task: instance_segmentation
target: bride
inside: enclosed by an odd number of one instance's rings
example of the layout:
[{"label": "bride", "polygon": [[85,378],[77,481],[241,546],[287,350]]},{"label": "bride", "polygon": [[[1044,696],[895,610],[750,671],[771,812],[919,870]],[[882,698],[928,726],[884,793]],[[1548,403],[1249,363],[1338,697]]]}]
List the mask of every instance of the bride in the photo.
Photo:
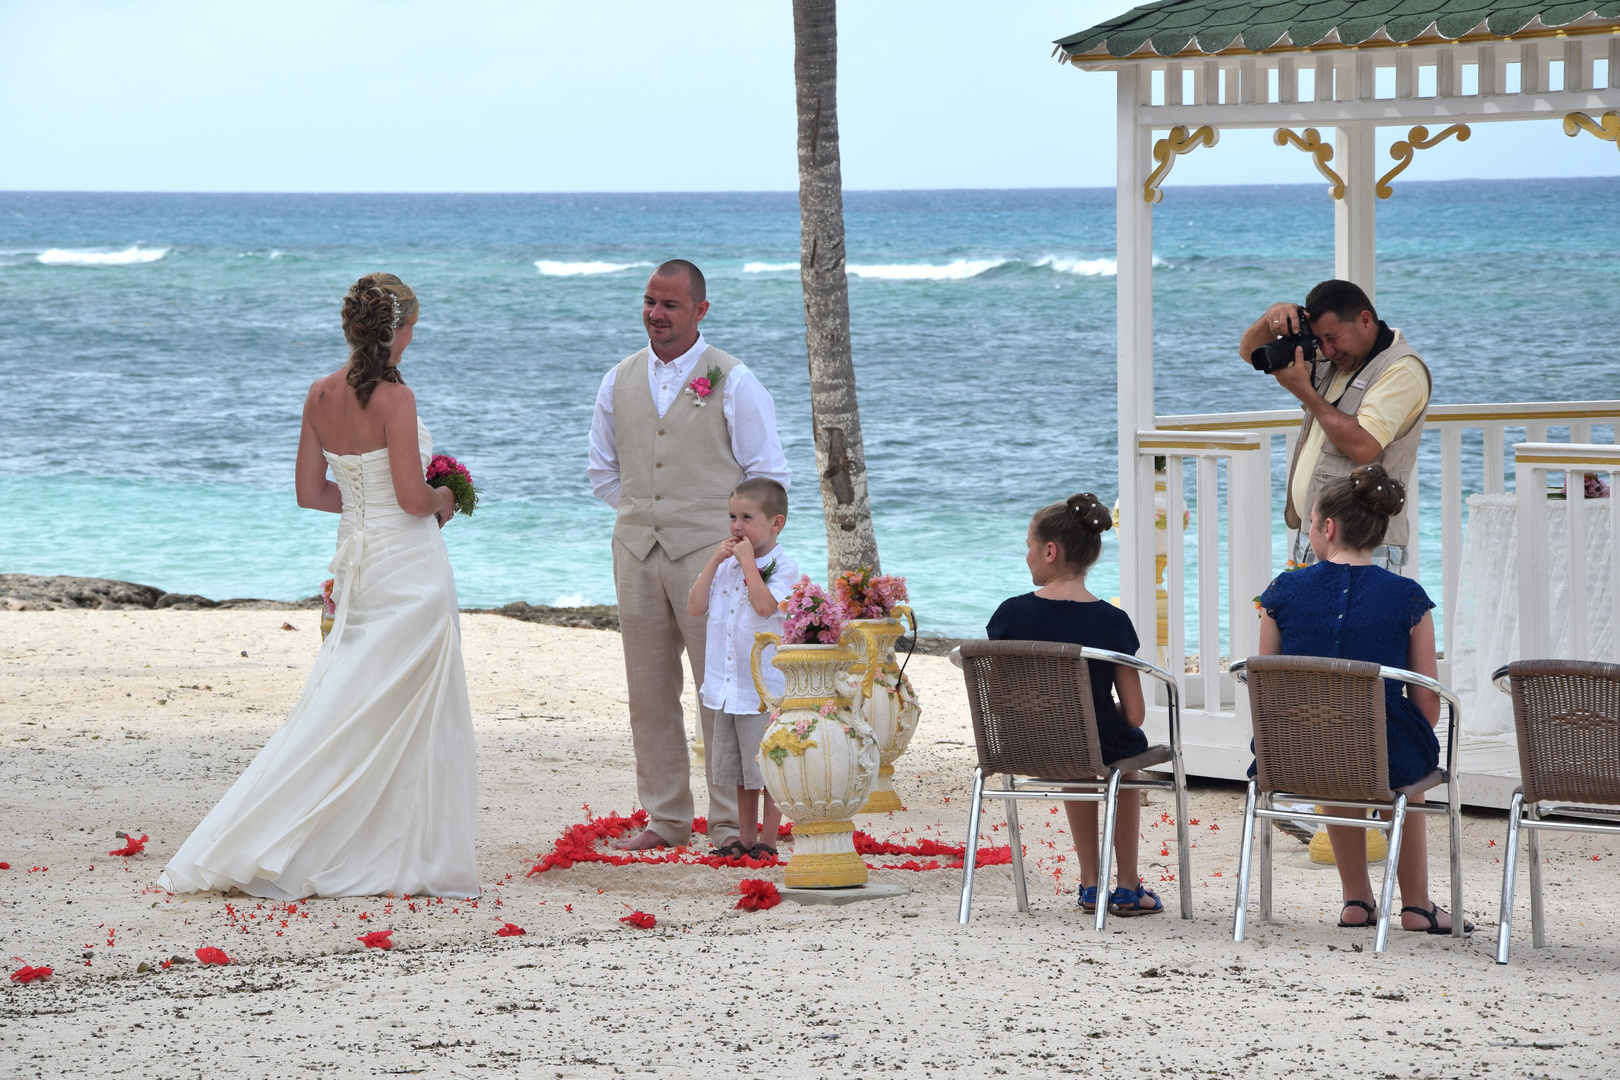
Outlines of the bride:
[{"label": "bride", "polygon": [[333,561],[335,621],[297,703],[278,731],[168,864],[159,884],[178,893],[235,887],[251,895],[288,900],[311,896],[414,894],[471,897],[479,895],[475,864],[476,763],[453,573],[439,531],[455,511],[451,491],[426,485],[424,476],[432,441],[397,370],[420,310],[414,292],[392,274],[360,277],[342,302],[342,324],[351,355],[345,368],[314,382],[305,403],[296,471],[299,506],[342,514]]}]

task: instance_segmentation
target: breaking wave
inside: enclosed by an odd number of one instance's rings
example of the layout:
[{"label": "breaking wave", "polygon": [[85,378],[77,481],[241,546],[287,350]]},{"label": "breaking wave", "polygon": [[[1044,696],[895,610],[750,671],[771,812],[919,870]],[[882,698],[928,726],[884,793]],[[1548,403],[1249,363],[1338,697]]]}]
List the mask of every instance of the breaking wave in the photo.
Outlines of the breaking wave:
[{"label": "breaking wave", "polygon": [[543,276],[576,276],[614,273],[637,267],[643,267],[653,265],[647,262],[636,262],[625,264],[597,261],[566,262],[541,259],[536,260],[534,264]]},{"label": "breaking wave", "polygon": [[152,263],[162,258],[171,250],[167,248],[144,248],[133,246],[119,252],[52,248],[37,254],[37,262],[46,265],[84,266],[113,266]]},{"label": "breaking wave", "polygon": [[946,264],[849,264],[846,272],[851,276],[889,280],[961,280],[974,277],[1007,263],[1007,259],[996,258],[992,259],[958,259]]}]

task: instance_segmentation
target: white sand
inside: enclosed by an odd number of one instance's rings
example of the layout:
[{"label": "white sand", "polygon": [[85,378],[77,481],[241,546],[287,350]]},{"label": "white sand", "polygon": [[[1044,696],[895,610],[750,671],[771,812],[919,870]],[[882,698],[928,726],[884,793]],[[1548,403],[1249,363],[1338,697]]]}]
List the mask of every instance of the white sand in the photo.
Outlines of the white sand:
[{"label": "white sand", "polygon": [[[1026,805],[1035,912],[1016,914],[1007,867],[981,870],[972,926],[956,925],[957,871],[874,873],[912,888],[910,896],[867,904],[734,913],[728,891],[751,873],[695,867],[579,867],[524,878],[564,825],[633,805],[634,787],[618,635],[468,615],[463,622],[481,764],[480,866],[487,893],[477,906],[452,901],[413,913],[385,899],[311,901],[307,915],[229,924],[225,906],[263,917],[254,900],[168,896],[150,886],[164,862],[280,722],[297,695],[319,643],[314,612],[0,612],[0,834],[0,943],[10,972],[25,962],[57,969],[49,983],[0,988],[0,1078],[77,1075],[230,1076],[471,1075],[485,1068],[527,1077],[664,1076],[1046,1076],[1075,1073],[1314,1077],[1597,1076],[1612,1070],[1619,984],[1611,841],[1555,834],[1547,840],[1549,949],[1530,949],[1526,882],[1522,882],[1513,965],[1492,964],[1503,816],[1470,815],[1465,832],[1468,913],[1481,930],[1465,942],[1393,931],[1387,954],[1374,957],[1369,932],[1337,929],[1337,876],[1307,863],[1302,846],[1278,834],[1277,923],[1253,923],[1245,944],[1229,940],[1242,797],[1234,784],[1196,788],[1195,919],[1175,918],[1176,887],[1159,885],[1171,913],[1112,923],[1099,937],[1073,906],[1074,868],[1060,816]],[[857,823],[876,837],[962,839],[973,756],[960,675],[941,658],[911,661],[925,719],[896,779],[908,812]],[[210,944],[228,950],[237,965],[136,973],[136,967]],[[1174,830],[1150,826],[1143,873],[1152,884],[1176,859],[1157,855]],[[152,836],[145,856],[112,858],[116,829]],[[1439,823],[1431,826],[1436,896],[1447,892]],[[357,934],[393,927],[394,951],[364,950]],[[656,930],[632,930],[617,921],[633,907],[657,915]],[[1004,841],[998,803],[985,813],[987,834]],[[506,920],[528,928],[525,937],[492,936]],[[1147,821],[1168,807],[1157,793]]]}]

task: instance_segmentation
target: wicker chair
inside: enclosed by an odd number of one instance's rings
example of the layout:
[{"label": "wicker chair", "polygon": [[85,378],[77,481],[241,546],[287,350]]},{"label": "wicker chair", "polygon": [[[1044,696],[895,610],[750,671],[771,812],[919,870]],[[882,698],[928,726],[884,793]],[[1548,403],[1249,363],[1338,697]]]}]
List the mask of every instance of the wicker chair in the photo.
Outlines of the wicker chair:
[{"label": "wicker chair", "polygon": [[[1402,836],[1407,813],[1444,814],[1450,818],[1452,936],[1462,936],[1461,821],[1457,766],[1460,704],[1445,686],[1420,674],[1367,662],[1316,657],[1255,656],[1230,666],[1235,680],[1248,683],[1257,774],[1248,784],[1234,922],[1234,941],[1244,940],[1257,820],[1286,819],[1389,831],[1389,846],[1377,917],[1374,952],[1385,949]],[[1447,765],[1411,785],[1392,791],[1389,785],[1384,683],[1391,679],[1432,690],[1450,705],[1445,748]],[[1390,821],[1274,809],[1277,801],[1319,803],[1391,811]],[[1263,920],[1271,918],[1271,828],[1259,828],[1261,855],[1260,907]],[[1446,803],[1427,803],[1424,793],[1444,783],[1447,789]]]},{"label": "wicker chair", "polygon": [[1494,674],[1498,686],[1512,695],[1518,744],[1521,783],[1512,798],[1505,852],[1496,962],[1507,964],[1520,830],[1527,830],[1533,948],[1545,947],[1539,830],[1620,833],[1620,824],[1542,820],[1544,814],[1606,814],[1595,807],[1620,806],[1620,665],[1562,660],[1536,660],[1511,663]]},{"label": "wicker chair", "polygon": [[[1191,919],[1190,853],[1176,683],[1166,671],[1132,656],[1070,644],[1028,641],[970,641],[953,650],[950,659],[964,670],[978,756],[963,865],[959,923],[968,923],[982,807],[986,797],[1005,800],[1017,910],[1030,911],[1017,812],[1017,800],[1087,801],[1104,803],[1095,929],[1104,930],[1119,790],[1153,788],[1173,791],[1176,804],[1181,918]],[[1097,729],[1087,660],[1105,661],[1144,673],[1164,683],[1168,696],[1170,744],[1121,761],[1104,762]],[[1122,781],[1122,773],[1170,763],[1173,780]],[[1002,774],[1004,789],[986,791],[985,780],[994,774]]]}]

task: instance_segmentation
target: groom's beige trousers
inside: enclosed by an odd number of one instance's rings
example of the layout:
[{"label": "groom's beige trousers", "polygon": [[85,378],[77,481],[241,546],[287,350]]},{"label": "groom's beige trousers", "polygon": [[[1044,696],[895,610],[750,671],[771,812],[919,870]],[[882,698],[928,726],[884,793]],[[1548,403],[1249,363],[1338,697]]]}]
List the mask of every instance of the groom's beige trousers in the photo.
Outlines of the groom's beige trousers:
[{"label": "groom's beige trousers", "polygon": [[[687,596],[713,550],[708,546],[673,560],[655,543],[645,559],[638,559],[617,539],[612,547],[639,799],[649,815],[649,827],[671,845],[689,842],[694,810],[690,784],[690,764],[683,709],[682,651],[686,652],[695,688],[701,688],[704,677],[706,618],[687,615]],[[738,834],[737,794],[733,787],[716,788],[712,774],[712,752],[705,754],[705,774],[709,795],[709,839],[717,845]],[[712,747],[713,713],[698,701],[705,749]]]}]

